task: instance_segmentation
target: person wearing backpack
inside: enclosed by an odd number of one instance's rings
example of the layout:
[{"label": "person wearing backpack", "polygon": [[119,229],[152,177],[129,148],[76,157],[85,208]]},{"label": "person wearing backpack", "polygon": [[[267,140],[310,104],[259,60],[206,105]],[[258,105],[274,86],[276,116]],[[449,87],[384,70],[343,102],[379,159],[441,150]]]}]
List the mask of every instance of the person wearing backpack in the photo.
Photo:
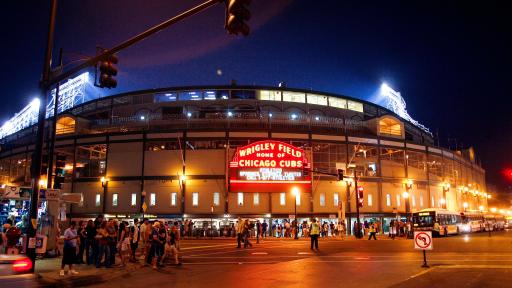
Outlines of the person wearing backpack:
[{"label": "person wearing backpack", "polygon": [[317,251],[318,249],[319,251],[318,243],[318,239],[320,235],[320,227],[315,218],[313,218],[310,227],[309,231],[310,229],[311,246],[311,250],[314,250],[315,247]]}]

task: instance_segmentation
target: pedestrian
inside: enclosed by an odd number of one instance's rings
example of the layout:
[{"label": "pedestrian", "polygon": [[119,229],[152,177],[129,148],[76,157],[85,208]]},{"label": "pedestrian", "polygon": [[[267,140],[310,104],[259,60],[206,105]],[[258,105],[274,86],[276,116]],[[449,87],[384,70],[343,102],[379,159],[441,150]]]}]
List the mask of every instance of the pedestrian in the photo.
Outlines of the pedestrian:
[{"label": "pedestrian", "polygon": [[173,226],[171,228],[171,232],[175,233],[174,234],[175,239],[174,240],[175,244],[174,245],[178,252],[180,249],[180,242],[181,238],[180,233],[181,235],[179,222],[175,221]]},{"label": "pedestrian", "polygon": [[95,262],[97,250],[96,245],[95,238],[97,233],[96,229],[92,220],[88,220],[85,230],[86,232],[86,239],[85,247],[86,261],[87,265],[91,265]]},{"label": "pedestrian", "polygon": [[262,227],[262,226],[259,220],[257,220],[256,225],[256,236],[257,242],[255,243],[259,243],[259,238],[261,237]]},{"label": "pedestrian", "polygon": [[392,240],[394,240],[397,232],[396,222],[395,220],[391,220],[389,227],[389,233]]},{"label": "pedestrian", "polygon": [[87,239],[86,230],[86,226],[84,221],[79,221],[78,226],[77,233],[79,237],[79,251],[77,257],[77,264],[84,264],[83,258],[86,245],[86,237]]},{"label": "pedestrian", "polygon": [[9,254],[19,254],[19,251],[17,247],[19,240],[21,236],[21,230],[17,227],[12,225],[13,221],[9,218],[4,226],[5,231],[6,247],[6,253]]},{"label": "pedestrian", "polygon": [[165,241],[165,235],[163,240],[159,233],[160,233],[160,229],[161,225],[159,221],[155,221],[153,225],[153,229],[151,233],[151,244],[148,259],[148,263],[151,264],[153,269],[157,269],[157,264],[159,259],[162,255],[161,253],[162,251],[161,246],[164,245]]},{"label": "pedestrian", "polygon": [[317,251],[319,249],[318,244],[318,239],[320,235],[320,227],[315,218],[313,218],[309,230],[311,241],[311,250],[314,250],[315,247]]},{"label": "pedestrian", "polygon": [[141,223],[139,231],[140,235],[140,240],[142,244],[141,247],[141,254],[144,260],[145,259],[147,258],[147,248],[146,250],[147,242],[146,244],[147,239],[146,234],[147,236],[147,227],[149,226],[149,222],[147,218],[143,218],[142,225]]},{"label": "pedestrian", "polygon": [[338,230],[339,235],[342,240],[344,239],[346,231],[345,225],[344,221],[339,221],[337,230]]},{"label": "pedestrian", "polygon": [[[102,264],[107,268],[111,268],[110,257],[111,253],[110,252],[109,239],[109,235],[107,231],[107,223],[108,222],[104,221],[100,224],[100,228],[97,230],[96,241],[98,245],[98,250],[96,259],[96,268],[99,268]],[[103,263],[101,261],[103,257]]]},{"label": "pedestrian", "polygon": [[[169,232],[169,236],[166,241],[164,251],[164,253],[160,261],[160,265],[162,265],[163,267],[164,260],[168,257],[172,256],[174,259],[175,265],[182,265],[179,261],[178,255],[177,242],[179,238],[179,230],[177,229],[171,229]],[[172,227],[176,227],[178,226],[178,222],[174,222],[174,226]]]},{"label": "pedestrian", "polygon": [[244,228],[244,221],[240,218],[238,218],[236,231],[237,235],[237,248],[241,248],[242,236]]},{"label": "pedestrian", "polygon": [[376,238],[376,225],[374,223],[370,223],[369,226],[369,236],[368,240],[371,240],[372,236],[374,240],[378,240]]},{"label": "pedestrian", "polygon": [[117,232],[117,225],[115,221],[111,219],[107,222],[107,226],[106,230],[108,234],[108,242],[110,254],[110,265],[115,265],[116,260],[117,248],[117,240],[118,236]]},{"label": "pedestrian", "polygon": [[268,225],[266,221],[267,220],[264,220],[261,226],[262,226],[262,237],[265,238],[266,238],[267,231],[268,227]]},{"label": "pedestrian", "polygon": [[138,247],[138,243],[140,238],[140,234],[138,224],[139,220],[136,217],[134,220],[134,225],[130,227],[130,250],[131,248],[130,262],[136,262],[136,251]]},{"label": "pedestrian", "polygon": [[244,221],[243,230],[243,234],[244,248],[247,248],[249,245],[252,249],[252,247],[253,246],[249,239],[250,235],[251,225],[248,219]]},{"label": "pedestrian", "polygon": [[80,274],[72,268],[76,261],[76,256],[77,242],[79,238],[76,228],[76,221],[71,221],[69,228],[66,229],[64,233],[64,240],[63,257],[61,263],[60,277],[65,275],[65,270],[64,272],[65,265],[69,265],[69,273],[72,275]]},{"label": "pedestrian", "polygon": [[122,222],[119,227],[119,229],[117,241],[117,245],[116,247],[120,257],[121,261],[121,266],[124,267],[126,266],[126,261],[128,260],[130,253],[130,241],[129,230],[126,223]]}]

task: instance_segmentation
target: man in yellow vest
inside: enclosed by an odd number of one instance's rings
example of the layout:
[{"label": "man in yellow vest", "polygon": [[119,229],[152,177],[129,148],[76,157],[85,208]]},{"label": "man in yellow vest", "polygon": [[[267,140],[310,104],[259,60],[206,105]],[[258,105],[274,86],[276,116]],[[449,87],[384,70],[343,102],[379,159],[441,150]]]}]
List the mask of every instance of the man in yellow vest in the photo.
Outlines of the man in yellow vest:
[{"label": "man in yellow vest", "polygon": [[312,219],[312,225],[311,223],[310,228],[311,246],[311,250],[315,249],[313,248],[315,247],[318,251],[318,239],[320,235],[320,227],[315,218]]},{"label": "man in yellow vest", "polygon": [[378,240],[376,238],[376,224],[372,223],[370,225],[369,232],[369,236],[368,240],[371,240],[372,236],[374,240]]}]

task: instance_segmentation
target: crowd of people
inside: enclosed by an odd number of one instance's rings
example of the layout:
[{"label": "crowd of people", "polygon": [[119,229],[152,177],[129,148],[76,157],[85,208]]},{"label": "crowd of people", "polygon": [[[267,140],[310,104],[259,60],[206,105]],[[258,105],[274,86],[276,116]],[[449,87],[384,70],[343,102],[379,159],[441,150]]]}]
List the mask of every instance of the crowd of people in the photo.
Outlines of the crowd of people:
[{"label": "crowd of people", "polygon": [[[310,236],[310,227],[312,222],[304,221],[298,225],[296,220],[290,221],[285,220],[281,223],[275,220],[271,228],[271,235],[272,235],[278,238],[292,238],[301,237],[306,238]],[[318,223],[320,231],[319,237],[345,237],[346,233],[346,229],[345,222],[341,221],[337,223],[324,221],[323,223]]]},{"label": "crowd of people", "polygon": [[78,273],[73,266],[77,264],[93,265],[97,268],[103,267],[110,268],[116,265],[116,258],[121,259],[117,266],[125,267],[128,262],[138,263],[142,260],[144,265],[148,265],[155,269],[164,265],[167,260],[173,259],[174,264],[181,265],[178,255],[180,236],[180,227],[178,221],[173,223],[143,219],[141,224],[136,218],[131,224],[126,221],[108,220],[104,219],[103,215],[99,215],[95,220],[81,221],[77,223],[73,220],[64,232],[64,244],[60,275],[65,275],[65,266],[69,265],[69,273],[73,275]]}]

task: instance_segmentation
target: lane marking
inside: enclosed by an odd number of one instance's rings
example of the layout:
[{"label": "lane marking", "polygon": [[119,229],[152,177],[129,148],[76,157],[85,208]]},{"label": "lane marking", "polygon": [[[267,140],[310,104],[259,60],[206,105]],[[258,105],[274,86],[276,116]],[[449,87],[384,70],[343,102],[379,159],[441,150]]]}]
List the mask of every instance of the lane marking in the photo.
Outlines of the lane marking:
[{"label": "lane marking", "polygon": [[427,269],[420,272],[409,277],[408,279],[412,279],[427,273],[434,269],[436,267],[431,267]]},{"label": "lane marking", "polygon": [[266,252],[253,252],[250,254],[255,255],[268,255],[268,253]]},{"label": "lane marking", "polygon": [[[296,254],[301,255],[311,255],[314,253],[310,252],[299,252]],[[294,256],[289,256],[292,257],[296,257]]]},{"label": "lane marking", "polygon": [[356,257],[353,259],[360,260],[368,260],[371,258],[367,257]]},{"label": "lane marking", "polygon": [[460,265],[440,266],[436,266],[436,268],[441,269],[512,269],[512,265],[492,265],[494,264],[488,265],[462,265],[458,264]]},{"label": "lane marking", "polygon": [[224,247],[233,246],[233,244],[220,244],[218,245],[199,246],[187,247],[180,248],[180,250],[189,250],[202,249],[218,247]]}]

